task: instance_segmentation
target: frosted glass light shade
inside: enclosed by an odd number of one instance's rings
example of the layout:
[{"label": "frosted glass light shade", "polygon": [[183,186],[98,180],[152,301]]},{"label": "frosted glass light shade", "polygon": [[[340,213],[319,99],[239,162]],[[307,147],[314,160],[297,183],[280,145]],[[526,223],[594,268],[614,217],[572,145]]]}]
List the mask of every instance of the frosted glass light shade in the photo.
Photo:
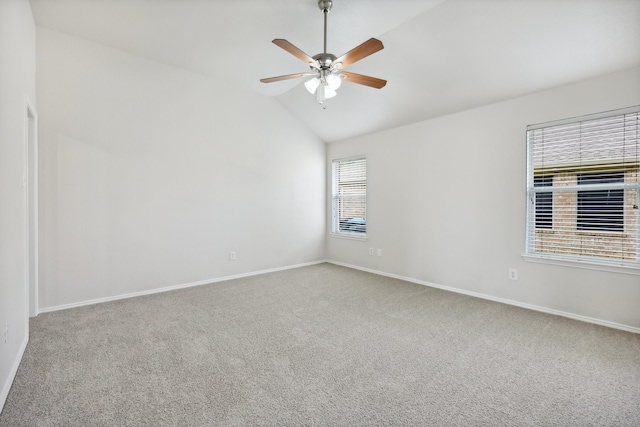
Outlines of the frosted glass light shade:
[{"label": "frosted glass light shade", "polygon": [[308,91],[310,94],[314,94],[316,90],[320,83],[320,79],[316,77],[313,78],[304,83],[305,87]]},{"label": "frosted glass light shade", "polygon": [[341,85],[342,80],[338,75],[332,74],[330,74],[326,76],[326,78],[327,86],[332,90],[334,91],[338,89]]},{"label": "frosted glass light shade", "polygon": [[304,85],[308,92],[315,95],[317,103],[323,104],[326,99],[332,98],[337,95],[336,89],[341,86],[341,80],[339,76],[331,74],[321,78],[315,77],[305,82]]}]

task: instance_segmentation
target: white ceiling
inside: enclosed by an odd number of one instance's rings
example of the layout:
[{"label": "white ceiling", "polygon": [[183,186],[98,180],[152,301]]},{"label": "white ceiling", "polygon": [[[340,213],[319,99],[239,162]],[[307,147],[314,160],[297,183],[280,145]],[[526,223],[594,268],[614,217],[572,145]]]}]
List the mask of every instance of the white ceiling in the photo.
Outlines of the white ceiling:
[{"label": "white ceiling", "polygon": [[354,84],[343,84],[336,98],[328,100],[324,111],[305,90],[302,79],[266,84],[259,82],[260,78],[307,71],[307,65],[271,43],[273,38],[284,38],[312,56],[323,51],[323,17],[314,0],[30,0],[36,24],[179,67],[231,82],[249,90],[273,97],[322,139],[330,142],[423,120],[619,70],[640,66],[640,0],[333,0],[333,9],[328,18],[328,51],[339,56],[371,37],[376,37],[384,43],[385,49],[352,65],[347,70],[388,80],[387,86],[380,90]]}]

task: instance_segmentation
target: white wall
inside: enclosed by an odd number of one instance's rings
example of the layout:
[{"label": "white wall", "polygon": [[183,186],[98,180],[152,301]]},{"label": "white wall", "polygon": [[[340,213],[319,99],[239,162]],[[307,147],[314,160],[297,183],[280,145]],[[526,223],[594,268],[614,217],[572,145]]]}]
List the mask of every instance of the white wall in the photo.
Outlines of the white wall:
[{"label": "white wall", "polygon": [[[326,146],[275,101],[213,79],[50,30],[37,27],[37,74],[42,194],[40,308],[45,309],[245,273],[324,260]],[[237,261],[228,260],[231,251],[237,251]]]},{"label": "white wall", "polygon": [[[330,260],[474,293],[633,328],[640,328],[640,276],[524,262],[521,256],[525,250],[526,125],[615,109],[640,104],[640,69],[632,69],[511,100],[391,130],[334,143],[328,147],[327,169],[332,159],[366,153],[368,160],[368,241],[364,242],[328,237],[327,256]],[[368,247],[382,248],[383,257],[368,256]],[[518,268],[518,281],[508,280],[508,268]]]},{"label": "white wall", "polygon": [[[23,186],[25,156],[26,96],[34,108],[36,103],[35,84],[35,27],[28,0],[0,1],[0,213],[0,400],[0,411],[3,406],[28,338],[28,292],[26,278],[26,226],[25,193]],[[7,344],[1,337],[8,322],[9,331]]]}]

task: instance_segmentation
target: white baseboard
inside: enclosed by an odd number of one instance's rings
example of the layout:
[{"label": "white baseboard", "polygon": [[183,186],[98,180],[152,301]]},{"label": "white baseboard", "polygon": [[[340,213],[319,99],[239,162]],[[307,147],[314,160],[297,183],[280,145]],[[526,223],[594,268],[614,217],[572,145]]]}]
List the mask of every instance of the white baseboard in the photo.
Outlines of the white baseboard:
[{"label": "white baseboard", "polygon": [[632,326],[595,318],[535,305],[456,288],[437,284],[395,274],[331,260],[320,260],[311,262],[251,272],[205,280],[144,291],[125,294],[51,307],[41,308],[38,313],[44,313],[106,302],[186,288],[246,277],[325,263],[325,262],[346,267],[422,285],[510,305],[545,313],[564,317],[634,333],[640,334],[640,328]]},{"label": "white baseboard", "polygon": [[493,296],[451,287],[436,284],[412,278],[349,264],[331,260],[327,260],[326,262],[379,275],[393,278],[405,281],[448,291],[497,302],[519,307],[549,314],[556,315],[572,319],[638,334],[640,334],[640,328],[599,319],[544,307]]},{"label": "white baseboard", "polygon": [[313,265],[328,262],[325,260],[311,262],[269,269],[210,279],[203,280],[189,283],[175,285],[143,291],[124,294],[102,298],[43,308],[39,308],[39,313],[43,313],[56,311],[78,307],[113,301],[140,296],[153,294],[181,289],[241,278],[253,276],[280,271]]},{"label": "white baseboard", "polygon": [[0,395],[0,413],[2,412],[5,403],[22,359],[28,343],[29,339],[28,332],[24,338],[10,371],[5,383],[2,388]]}]

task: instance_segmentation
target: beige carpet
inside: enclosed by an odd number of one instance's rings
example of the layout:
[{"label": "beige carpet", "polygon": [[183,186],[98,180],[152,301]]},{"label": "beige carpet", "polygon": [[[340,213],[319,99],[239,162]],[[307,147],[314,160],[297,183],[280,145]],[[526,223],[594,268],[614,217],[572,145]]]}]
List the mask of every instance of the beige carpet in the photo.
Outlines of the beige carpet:
[{"label": "beige carpet", "polygon": [[393,426],[640,426],[640,335],[619,331],[326,264],[312,266],[182,290],[39,315],[31,323],[31,339],[0,419],[0,426],[232,426],[239,425],[332,426],[386,425]]}]

